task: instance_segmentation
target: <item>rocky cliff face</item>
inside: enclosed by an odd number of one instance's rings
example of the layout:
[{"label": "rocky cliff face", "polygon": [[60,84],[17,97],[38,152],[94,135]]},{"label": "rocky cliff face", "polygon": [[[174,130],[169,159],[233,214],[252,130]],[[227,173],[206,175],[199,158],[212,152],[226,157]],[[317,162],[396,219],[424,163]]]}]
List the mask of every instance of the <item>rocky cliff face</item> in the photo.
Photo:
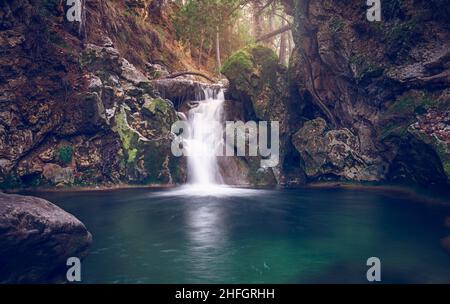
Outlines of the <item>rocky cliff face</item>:
[{"label": "rocky cliff face", "polygon": [[256,119],[280,121],[282,126],[281,146],[283,163],[278,170],[284,184],[296,182],[324,180],[381,181],[401,183],[414,183],[424,186],[435,185],[446,188],[449,184],[450,130],[450,44],[449,3],[437,1],[382,0],[382,22],[369,22],[366,18],[366,1],[354,1],[284,0],[286,12],[294,17],[293,32],[296,45],[287,72],[280,65],[264,64],[266,56],[253,54],[248,49],[237,53],[225,64],[224,73],[230,80],[230,89],[234,98],[243,101],[249,114]]},{"label": "rocky cliff face", "polygon": [[[229,97],[226,106],[229,119],[260,120],[276,120],[280,122],[280,163],[276,168],[260,171],[258,159],[244,157],[219,161],[228,184],[295,185],[318,180],[384,181],[448,187],[450,172],[450,53],[449,6],[445,1],[405,0],[383,0],[382,22],[367,22],[365,1],[353,0],[283,0],[286,11],[294,17],[293,32],[296,46],[288,68],[281,66],[272,51],[259,46],[251,46],[235,54],[223,67],[223,72],[230,80]],[[189,68],[190,62],[175,42],[170,16],[176,8],[172,2],[164,0],[115,1],[83,0],[87,12],[80,23],[69,22],[65,17],[65,2],[60,0],[8,0],[0,3],[0,166],[0,187],[84,185],[117,183],[173,184],[186,182],[185,159],[173,157],[170,152],[170,125],[181,116],[177,114],[197,90],[185,93],[193,85],[189,81],[174,87],[173,83],[153,81],[159,76]]]},{"label": "rocky cliff face", "polygon": [[[417,1],[397,0],[383,1],[382,22],[369,22],[366,18],[367,3],[358,1],[285,1],[286,12],[294,17],[293,29],[296,46],[288,69],[277,63],[276,55],[269,49],[259,45],[247,47],[233,55],[221,69],[230,82],[229,93],[235,108],[241,108],[243,120],[274,120],[280,122],[280,165],[263,173],[264,178],[251,180],[253,184],[273,182],[268,176],[273,175],[278,184],[291,185],[320,180],[339,180],[406,183],[447,188],[449,184],[450,111],[449,84],[450,79],[449,6],[440,1]],[[249,177],[259,170],[252,167],[250,158],[240,158],[237,164],[229,166]],[[242,170],[242,162],[248,168]]]},{"label": "rocky cliff face", "polygon": [[0,3],[0,48],[2,55],[0,60],[0,184],[4,187],[47,185],[83,185],[113,183],[135,183],[172,184],[184,182],[186,176],[182,158],[172,158],[170,151],[170,126],[177,118],[173,104],[160,96],[149,80],[173,69],[186,69],[187,60],[176,51],[175,39],[161,39],[172,34],[168,17],[173,7],[168,1],[83,1],[87,14],[80,22],[69,22],[65,17],[65,1],[19,1],[7,0]]},{"label": "rocky cliff face", "polygon": [[366,20],[366,1],[348,1],[285,0],[286,11],[294,16],[294,37],[296,48],[290,62],[289,73],[290,85],[299,94],[290,100],[292,104],[304,104],[302,115],[304,119],[292,139],[304,162],[305,172],[310,179],[319,179],[331,176],[348,180],[414,182],[424,185],[436,184],[447,187],[449,175],[450,119],[450,44],[450,7],[446,1],[382,0],[382,22],[370,22]]}]

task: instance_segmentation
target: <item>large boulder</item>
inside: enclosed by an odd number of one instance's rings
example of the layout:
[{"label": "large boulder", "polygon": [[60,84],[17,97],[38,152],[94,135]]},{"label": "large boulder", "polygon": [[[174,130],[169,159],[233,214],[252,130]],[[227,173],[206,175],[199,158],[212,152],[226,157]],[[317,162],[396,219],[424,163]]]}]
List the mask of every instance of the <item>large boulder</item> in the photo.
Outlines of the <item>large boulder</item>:
[{"label": "large boulder", "polygon": [[441,240],[441,244],[443,248],[449,252],[450,252],[450,236],[448,236],[442,239]]},{"label": "large boulder", "polygon": [[81,221],[48,201],[35,197],[0,193],[0,261],[0,283],[35,283],[60,282],[64,280],[67,269],[66,262],[69,257],[77,257],[81,259],[85,257],[92,242],[92,236]]},{"label": "large boulder", "polygon": [[362,154],[359,139],[350,130],[345,128],[337,129],[329,129],[325,120],[321,118],[317,118],[313,120],[307,121],[301,129],[293,135],[293,144],[299,152],[305,164],[305,171],[308,177],[313,179],[323,176],[335,176],[349,180],[357,180],[366,181],[377,180],[383,173],[383,168],[378,166],[376,159],[371,159]]}]

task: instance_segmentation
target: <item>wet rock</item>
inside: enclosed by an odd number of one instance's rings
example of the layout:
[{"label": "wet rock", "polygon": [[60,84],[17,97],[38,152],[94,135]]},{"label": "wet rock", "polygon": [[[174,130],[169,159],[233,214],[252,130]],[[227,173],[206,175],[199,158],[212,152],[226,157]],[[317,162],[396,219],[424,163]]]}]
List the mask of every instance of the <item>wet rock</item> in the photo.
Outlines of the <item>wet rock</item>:
[{"label": "wet rock", "polygon": [[306,122],[302,128],[293,135],[293,144],[299,152],[305,164],[305,171],[308,177],[315,178],[322,176],[333,175],[350,180],[356,180],[365,181],[378,180],[382,177],[384,172],[377,164],[377,160],[370,158],[362,153],[358,139],[349,129],[329,129],[325,120],[321,118],[317,118]]},{"label": "wet rock", "polygon": [[177,104],[181,104],[185,101],[190,101],[201,100],[205,98],[203,90],[208,89],[215,90],[217,93],[222,87],[219,85],[213,85],[191,80],[176,78],[174,79],[164,79],[152,80],[151,83],[160,94],[162,98],[168,99]]},{"label": "wet rock", "polygon": [[55,185],[62,184],[73,184],[74,180],[74,173],[72,168],[67,168],[69,167],[64,168],[56,164],[55,164],[49,163],[51,164],[45,164],[43,168],[43,177],[48,180]]},{"label": "wet rock", "polygon": [[76,257],[83,259],[88,253],[88,249],[92,242],[92,236],[83,224],[73,216],[46,200],[30,196],[12,195],[0,193],[0,259],[2,263],[0,267],[0,283],[36,283],[61,282],[65,280],[65,274],[67,270],[66,262],[69,257]]},{"label": "wet rock", "polygon": [[[177,117],[174,107],[168,102],[159,100],[151,104],[147,103],[160,98],[151,84],[144,68],[145,60],[161,63],[150,68],[162,72],[176,64],[177,68],[182,68],[179,58],[159,38],[159,34],[140,24],[130,27],[126,26],[129,19],[119,12],[124,9],[123,2],[104,6],[92,1],[86,3],[86,8],[92,16],[111,16],[115,21],[112,27],[122,26],[120,31],[108,29],[100,18],[95,17],[86,24],[89,35],[80,34],[78,24],[73,26],[61,21],[63,7],[52,1],[48,2],[23,0],[12,0],[0,4],[0,42],[1,56],[0,73],[6,81],[0,81],[0,188],[6,188],[26,186],[78,184],[83,185],[110,183],[151,183],[182,182],[184,178],[183,162],[172,158],[170,147],[170,125]],[[148,24],[161,21],[167,28],[168,15],[154,16],[149,13],[147,5],[129,6],[133,13],[144,14]],[[66,169],[59,159],[58,150],[62,143],[73,147],[74,159]],[[129,47],[142,45],[147,52],[143,60],[141,52],[133,50]],[[136,36],[144,31],[152,37],[143,40]],[[163,52],[167,60],[160,59]],[[175,6],[171,5],[166,8],[172,10]]]},{"label": "wet rock", "polygon": [[146,72],[149,77],[149,78],[153,79],[155,78],[164,77],[169,75],[169,73],[166,67],[160,64],[156,63],[146,63]]},{"label": "wet rock", "polygon": [[128,81],[136,85],[142,82],[146,82],[150,81],[148,79],[143,73],[136,69],[136,67],[128,62],[126,59],[122,58],[118,61],[120,62],[121,76]]}]

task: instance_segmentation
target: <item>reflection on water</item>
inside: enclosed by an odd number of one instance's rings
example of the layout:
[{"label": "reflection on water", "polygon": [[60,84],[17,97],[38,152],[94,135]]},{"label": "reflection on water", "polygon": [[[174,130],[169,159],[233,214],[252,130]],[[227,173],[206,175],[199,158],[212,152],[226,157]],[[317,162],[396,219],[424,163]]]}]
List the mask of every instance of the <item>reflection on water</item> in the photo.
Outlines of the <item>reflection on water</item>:
[{"label": "reflection on water", "polygon": [[192,208],[185,209],[186,215],[186,230],[188,247],[185,253],[189,268],[188,272],[191,274],[192,278],[200,278],[209,280],[218,280],[217,274],[223,274],[226,270],[222,267],[225,263],[226,255],[227,234],[226,217],[222,208],[216,203],[210,202],[205,204],[192,204]]},{"label": "reflection on water", "polygon": [[225,232],[226,227],[224,223],[225,217],[217,204],[210,203],[210,204],[199,206],[194,205],[190,208],[186,210],[187,216],[187,231],[189,239],[193,242],[193,248],[201,250],[205,249],[207,250],[211,248],[217,248],[225,243],[226,231]]},{"label": "reflection on water", "polygon": [[250,196],[254,197],[264,195],[266,190],[260,190],[244,188],[236,188],[225,185],[217,184],[190,184],[181,186],[174,189],[170,189],[149,194],[149,195],[153,196],[174,197],[180,196],[185,197],[225,197],[234,196],[239,197]]},{"label": "reflection on water", "polygon": [[196,195],[194,190],[185,188],[163,191],[140,189],[104,192],[54,193],[33,193],[56,203],[82,220],[93,235],[94,241],[91,253],[83,262],[83,281],[88,283],[270,283],[347,282],[365,282],[367,257],[375,256],[381,258],[383,283],[450,282],[450,255],[440,247],[439,240],[450,233],[442,224],[444,217],[450,215],[450,210],[409,201],[401,197],[386,196],[382,193],[353,190],[324,189],[268,190],[237,189],[221,187],[214,195],[203,193]]}]

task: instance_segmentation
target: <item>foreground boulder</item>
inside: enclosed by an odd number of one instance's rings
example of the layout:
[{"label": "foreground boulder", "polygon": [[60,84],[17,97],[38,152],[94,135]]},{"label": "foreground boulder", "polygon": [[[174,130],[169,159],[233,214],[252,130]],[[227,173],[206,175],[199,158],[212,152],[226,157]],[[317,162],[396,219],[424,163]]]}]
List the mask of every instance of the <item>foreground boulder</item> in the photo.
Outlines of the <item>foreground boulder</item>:
[{"label": "foreground boulder", "polygon": [[450,236],[448,236],[446,237],[442,239],[441,238],[441,243],[442,247],[450,253]]},{"label": "foreground boulder", "polygon": [[81,259],[85,257],[92,242],[92,236],[81,221],[48,201],[35,197],[0,193],[0,261],[0,283],[37,283],[56,282],[64,280],[67,269],[66,262],[69,257],[77,257]]}]

